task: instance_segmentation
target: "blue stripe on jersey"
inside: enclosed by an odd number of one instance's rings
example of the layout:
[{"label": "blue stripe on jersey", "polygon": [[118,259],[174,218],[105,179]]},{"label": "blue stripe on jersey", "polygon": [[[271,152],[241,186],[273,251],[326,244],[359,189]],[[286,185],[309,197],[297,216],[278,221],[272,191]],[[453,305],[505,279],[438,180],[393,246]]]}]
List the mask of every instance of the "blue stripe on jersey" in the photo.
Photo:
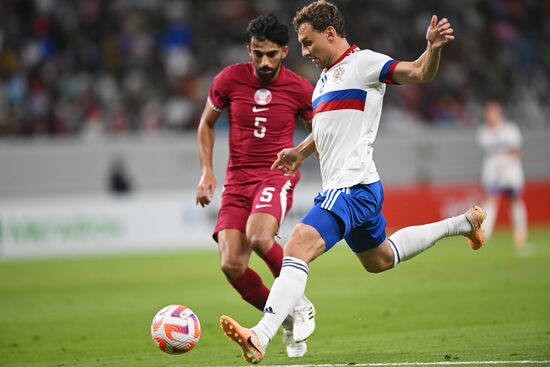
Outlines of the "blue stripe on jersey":
[{"label": "blue stripe on jersey", "polygon": [[379,77],[379,81],[382,83],[387,83],[387,76],[388,72],[394,63],[398,62],[397,61],[393,59],[389,59],[384,65],[380,73]]},{"label": "blue stripe on jersey", "polygon": [[349,99],[366,100],[367,91],[359,89],[347,89],[345,90],[339,90],[328,92],[320,96],[314,100],[312,104],[314,109],[321,103],[338,100]]}]

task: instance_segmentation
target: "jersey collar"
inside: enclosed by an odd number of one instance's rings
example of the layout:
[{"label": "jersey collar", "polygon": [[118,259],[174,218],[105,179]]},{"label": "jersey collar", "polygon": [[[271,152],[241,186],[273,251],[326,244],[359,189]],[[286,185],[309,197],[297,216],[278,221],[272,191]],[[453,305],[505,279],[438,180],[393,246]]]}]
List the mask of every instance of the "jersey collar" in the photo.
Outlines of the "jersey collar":
[{"label": "jersey collar", "polygon": [[354,44],[352,44],[333,64],[327,68],[326,68],[322,71],[326,72],[332,68],[334,66],[339,63],[346,57],[351,54],[360,50],[359,47]]}]

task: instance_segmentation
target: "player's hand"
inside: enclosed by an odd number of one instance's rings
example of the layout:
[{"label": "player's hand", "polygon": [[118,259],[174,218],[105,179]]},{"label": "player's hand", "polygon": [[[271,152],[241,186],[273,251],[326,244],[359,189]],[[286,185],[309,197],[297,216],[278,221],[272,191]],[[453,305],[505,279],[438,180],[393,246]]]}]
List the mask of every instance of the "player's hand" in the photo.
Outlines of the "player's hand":
[{"label": "player's hand", "polygon": [[294,172],[301,166],[305,158],[302,154],[299,153],[297,149],[293,148],[286,148],[277,154],[277,158],[270,169],[277,169],[281,171],[284,175],[289,176],[294,176]]},{"label": "player's hand", "polygon": [[204,172],[202,175],[198,185],[197,184],[196,205],[201,205],[201,207],[205,207],[206,205],[210,204],[212,198],[216,187],[216,179],[212,172]]},{"label": "player's hand", "polygon": [[441,48],[450,42],[455,39],[453,33],[454,31],[450,23],[446,17],[438,21],[437,15],[432,15],[431,21],[426,34],[426,39],[431,47],[436,48]]}]

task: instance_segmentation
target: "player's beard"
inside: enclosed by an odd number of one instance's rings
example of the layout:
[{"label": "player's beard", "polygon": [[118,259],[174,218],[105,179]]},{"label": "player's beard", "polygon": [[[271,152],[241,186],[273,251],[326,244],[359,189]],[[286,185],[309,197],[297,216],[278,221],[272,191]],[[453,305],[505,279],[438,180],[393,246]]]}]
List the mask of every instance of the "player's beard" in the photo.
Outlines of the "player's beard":
[{"label": "player's beard", "polygon": [[276,74],[277,74],[278,68],[262,67],[260,68],[256,68],[256,74],[260,80],[264,82],[268,82],[272,81]]}]

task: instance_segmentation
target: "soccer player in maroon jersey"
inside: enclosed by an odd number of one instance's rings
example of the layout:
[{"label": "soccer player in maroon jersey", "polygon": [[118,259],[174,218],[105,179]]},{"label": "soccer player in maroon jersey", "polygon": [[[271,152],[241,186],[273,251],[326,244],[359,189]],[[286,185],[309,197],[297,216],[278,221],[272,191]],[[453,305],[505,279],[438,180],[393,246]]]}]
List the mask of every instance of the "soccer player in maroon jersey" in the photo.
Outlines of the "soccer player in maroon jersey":
[{"label": "soccer player in maroon jersey", "polygon": [[[213,236],[218,244],[222,270],[230,283],[240,294],[244,300],[260,310],[268,313],[273,311],[264,308],[269,292],[259,275],[249,267],[250,256],[253,250],[266,262],[274,277],[278,277],[281,269],[283,254],[282,248],[274,239],[282,221],[291,207],[293,190],[299,179],[299,173],[290,178],[277,171],[271,170],[272,163],[282,149],[294,146],[293,135],[298,117],[302,118],[308,127],[312,118],[311,96],[313,89],[309,82],[283,66],[281,61],[287,56],[289,36],[287,27],[279,22],[274,15],[269,14],[260,16],[249,23],[247,30],[248,41],[247,50],[252,62],[231,65],[225,68],[214,78],[200,122],[198,132],[199,151],[202,174],[197,188],[196,203],[203,207],[209,204],[217,184],[212,165],[212,154],[214,142],[214,126],[223,109],[228,107],[229,129],[229,158],[221,206]],[[295,307],[283,325],[283,335],[289,357],[302,357],[307,350],[304,338],[296,341],[293,335],[311,335],[315,326],[313,305],[304,296]]]}]

